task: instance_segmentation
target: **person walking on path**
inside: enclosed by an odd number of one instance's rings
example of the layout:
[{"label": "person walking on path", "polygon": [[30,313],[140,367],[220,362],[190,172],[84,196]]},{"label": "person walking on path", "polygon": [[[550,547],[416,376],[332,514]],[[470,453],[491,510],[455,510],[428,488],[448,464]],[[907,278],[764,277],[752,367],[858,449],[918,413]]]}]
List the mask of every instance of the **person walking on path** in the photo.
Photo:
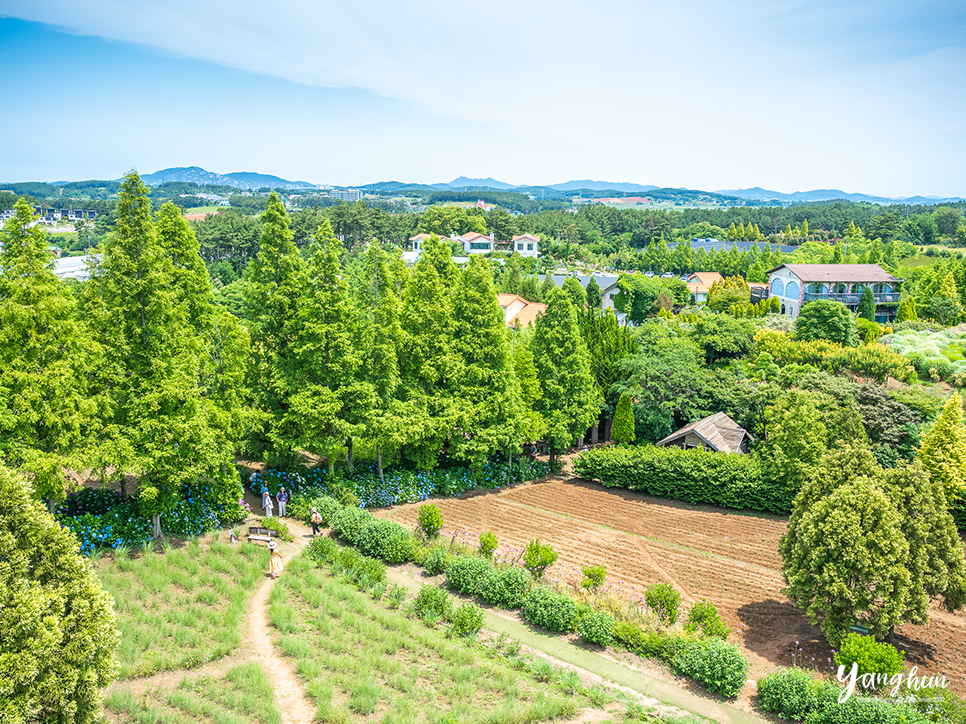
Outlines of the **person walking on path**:
[{"label": "person walking on path", "polygon": [[276,500],[278,504],[278,517],[286,517],[286,505],[289,500],[289,494],[284,487],[280,487],[279,491],[276,495]]},{"label": "person walking on path", "polygon": [[311,508],[312,512],[310,520],[312,528],[313,534],[312,532],[313,538],[320,533],[320,526],[322,523],[322,517],[318,512],[316,508]]},{"label": "person walking on path", "polygon": [[271,540],[268,544],[268,548],[270,552],[269,565],[268,571],[272,578],[276,579],[278,573],[282,572],[283,569],[281,553],[277,549],[277,543]]},{"label": "person walking on path", "polygon": [[272,511],[274,506],[272,500],[270,493],[266,491],[263,495],[263,504],[264,514],[266,518],[272,518]]}]

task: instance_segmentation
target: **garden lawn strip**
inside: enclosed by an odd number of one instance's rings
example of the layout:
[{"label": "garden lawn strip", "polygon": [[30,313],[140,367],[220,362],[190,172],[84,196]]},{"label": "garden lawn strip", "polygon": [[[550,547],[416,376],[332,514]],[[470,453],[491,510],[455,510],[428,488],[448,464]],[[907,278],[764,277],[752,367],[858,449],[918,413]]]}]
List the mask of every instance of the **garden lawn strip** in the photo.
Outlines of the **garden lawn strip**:
[{"label": "garden lawn strip", "polygon": [[[484,609],[484,628],[494,633],[501,634],[581,669],[597,675],[609,681],[678,708],[704,716],[722,724],[762,724],[768,720],[716,701],[696,695],[678,686],[630,669],[619,663],[582,648],[576,647],[557,635],[543,633],[524,623],[503,617],[490,610]],[[391,568],[387,570],[388,581],[405,587],[412,592],[418,591],[422,584],[404,571]]]}]

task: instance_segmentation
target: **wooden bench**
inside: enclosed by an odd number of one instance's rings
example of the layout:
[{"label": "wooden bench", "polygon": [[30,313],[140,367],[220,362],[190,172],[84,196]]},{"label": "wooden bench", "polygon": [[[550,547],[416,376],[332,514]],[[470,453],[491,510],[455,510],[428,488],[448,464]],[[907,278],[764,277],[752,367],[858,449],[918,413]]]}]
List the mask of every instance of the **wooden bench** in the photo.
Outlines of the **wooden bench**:
[{"label": "wooden bench", "polygon": [[250,526],[248,528],[247,542],[255,541],[268,543],[274,538],[278,538],[280,537],[278,532],[269,528]]}]

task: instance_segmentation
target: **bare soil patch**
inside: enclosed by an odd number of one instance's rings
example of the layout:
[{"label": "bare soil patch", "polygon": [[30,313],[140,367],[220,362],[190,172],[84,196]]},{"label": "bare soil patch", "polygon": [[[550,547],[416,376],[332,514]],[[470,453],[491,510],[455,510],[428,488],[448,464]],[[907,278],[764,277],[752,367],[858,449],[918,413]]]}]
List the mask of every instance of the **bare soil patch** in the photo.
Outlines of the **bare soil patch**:
[{"label": "bare soil patch", "polygon": [[[784,597],[778,542],[787,524],[779,517],[741,513],[707,506],[700,507],[607,488],[575,478],[566,480],[558,478],[460,498],[435,500],[448,524],[442,533],[474,545],[480,533],[491,529],[500,539],[499,555],[515,558],[532,537],[551,543],[561,556],[549,573],[552,579],[578,584],[582,566],[605,564],[608,570],[607,590],[638,601],[648,585],[668,580],[681,591],[685,604],[703,597],[713,601],[734,631],[733,638],[746,650],[752,665],[750,676],[754,680],[780,666],[799,664],[824,673],[829,671],[831,653],[819,628]],[[906,652],[906,661],[919,666],[920,674],[943,675],[951,680],[951,688],[966,695],[966,615],[933,610],[929,626],[906,625],[897,630],[897,646]],[[383,510],[376,514],[415,527],[419,503]]]}]

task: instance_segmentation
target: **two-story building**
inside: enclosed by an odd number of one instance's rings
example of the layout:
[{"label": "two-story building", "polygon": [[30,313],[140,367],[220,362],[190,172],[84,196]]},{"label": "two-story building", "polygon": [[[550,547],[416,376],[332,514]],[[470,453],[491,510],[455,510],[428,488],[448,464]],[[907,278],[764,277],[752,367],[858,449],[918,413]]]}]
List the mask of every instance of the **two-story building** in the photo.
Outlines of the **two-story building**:
[{"label": "two-story building", "polygon": [[494,234],[487,235],[477,232],[468,232],[461,235],[452,235],[452,239],[463,245],[464,252],[467,256],[473,254],[483,254],[488,255],[494,251],[495,243]]},{"label": "two-story building", "polygon": [[538,246],[539,242],[539,238],[531,234],[513,235],[511,242],[511,252],[516,252],[525,257],[537,258],[539,254]]},{"label": "two-story building", "polygon": [[779,298],[781,305],[781,313],[794,318],[800,313],[802,305],[812,300],[827,299],[841,302],[854,312],[858,309],[864,289],[870,286],[876,305],[876,321],[882,323],[890,322],[895,319],[902,281],[874,264],[783,264],[769,271],[769,290],[771,296]]}]

